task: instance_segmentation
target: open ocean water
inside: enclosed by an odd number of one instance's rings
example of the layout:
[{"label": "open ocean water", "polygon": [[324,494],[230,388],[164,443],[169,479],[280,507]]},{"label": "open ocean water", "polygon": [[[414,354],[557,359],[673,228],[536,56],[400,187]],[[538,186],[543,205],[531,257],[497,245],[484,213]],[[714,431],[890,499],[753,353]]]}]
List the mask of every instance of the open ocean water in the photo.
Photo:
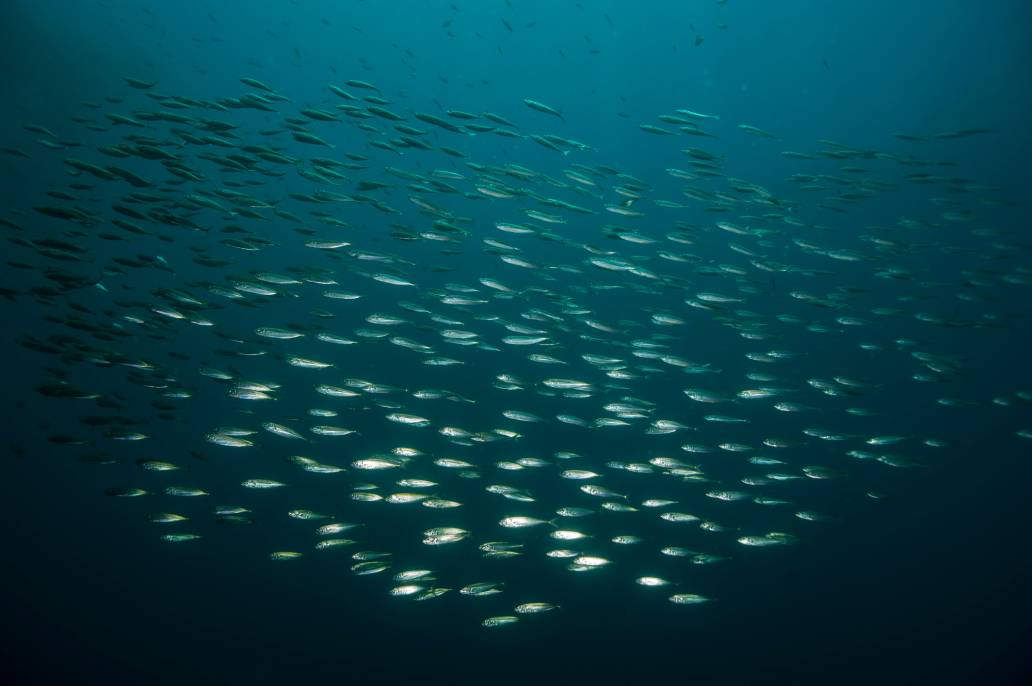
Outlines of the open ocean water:
[{"label": "open ocean water", "polygon": [[666,0],[251,0],[6,0],[0,4],[3,93],[0,136],[5,451],[1,478],[3,683],[210,684],[1027,684],[1032,456],[1032,246],[1028,224],[1031,9],[1021,1]]}]

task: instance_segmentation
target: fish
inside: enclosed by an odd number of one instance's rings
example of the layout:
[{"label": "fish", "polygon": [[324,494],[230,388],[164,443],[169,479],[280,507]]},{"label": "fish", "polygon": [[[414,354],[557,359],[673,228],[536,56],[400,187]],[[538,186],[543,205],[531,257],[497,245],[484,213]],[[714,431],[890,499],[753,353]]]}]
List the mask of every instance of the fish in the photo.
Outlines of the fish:
[{"label": "fish", "polygon": [[499,526],[506,528],[523,528],[539,526],[551,522],[527,516],[518,516],[514,515],[505,517],[499,521]]},{"label": "fish", "polygon": [[528,98],[523,101],[525,105],[534,110],[540,112],[554,116],[562,120],[564,120],[563,116],[560,111],[541,102]]},{"label": "fish", "polygon": [[482,620],[481,625],[486,628],[495,628],[510,625],[515,623],[520,619],[516,616],[510,615],[500,615],[486,618]]}]

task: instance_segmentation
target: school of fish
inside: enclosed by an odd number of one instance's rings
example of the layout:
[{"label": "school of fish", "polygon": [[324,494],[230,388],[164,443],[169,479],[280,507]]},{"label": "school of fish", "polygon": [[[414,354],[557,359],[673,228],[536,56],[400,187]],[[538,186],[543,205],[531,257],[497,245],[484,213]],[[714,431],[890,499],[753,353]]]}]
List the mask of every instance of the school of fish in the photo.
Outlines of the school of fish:
[{"label": "school of fish", "polygon": [[[533,620],[564,605],[536,580],[544,568],[580,575],[607,575],[609,588],[685,606],[708,602],[700,568],[763,559],[754,549],[803,544],[814,527],[833,526],[840,499],[882,497],[886,483],[919,480],[951,444],[945,427],[962,424],[970,406],[1030,404],[1032,391],[1016,386],[987,399],[964,391],[978,362],[941,346],[960,330],[989,354],[1009,323],[992,303],[1026,291],[1032,279],[1027,247],[992,219],[1012,202],[998,190],[962,176],[947,160],[952,139],[993,134],[981,129],[887,136],[884,150],[819,139],[805,150],[782,150],[777,132],[684,107],[626,127],[618,136],[666,141],[666,168],[625,169],[607,160],[607,141],[578,139],[576,120],[530,93],[501,113],[409,102],[387,85],[354,77],[308,93],[243,75],[238,90],[214,101],[162,90],[161,84],[131,76],[112,81],[110,98],[86,103],[71,121],[24,124],[24,144],[2,150],[7,160],[46,160],[53,172],[38,196],[0,217],[6,241],[4,298],[33,305],[40,321],[15,322],[22,346],[42,361],[36,391],[54,405],[47,440],[91,468],[110,470],[109,496],[169,545],[212,546],[241,527],[288,522],[292,533],[253,554],[265,564],[333,566],[364,577],[385,602],[450,602],[489,629]],[[722,151],[721,141],[745,138],[792,172],[787,180],[737,166]],[[915,417],[880,414],[880,398],[911,403]],[[909,208],[904,216],[879,215],[881,202]],[[1032,425],[1012,430],[1032,439]]]}]

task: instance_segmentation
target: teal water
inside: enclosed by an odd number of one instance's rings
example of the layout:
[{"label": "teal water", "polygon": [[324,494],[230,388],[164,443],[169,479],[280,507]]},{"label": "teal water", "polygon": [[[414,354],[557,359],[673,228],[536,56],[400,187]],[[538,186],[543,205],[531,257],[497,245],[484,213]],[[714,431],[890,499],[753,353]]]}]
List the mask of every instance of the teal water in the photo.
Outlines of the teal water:
[{"label": "teal water", "polygon": [[[1029,431],[1029,243],[1026,235],[1028,11],[1021,3],[868,3],[856,7],[814,2],[263,2],[8,2],[0,12],[6,99],[1,143],[6,443],[4,487],[6,670],[10,682],[207,683],[562,683],[1018,683],[1025,666]],[[462,505],[447,509],[354,498],[413,492]],[[391,596],[397,572],[429,569],[411,597]],[[356,575],[361,552],[390,553],[383,573]],[[444,525],[464,530],[452,544],[426,545],[423,531]],[[491,559],[478,547],[493,540],[522,545],[511,559]],[[502,581],[502,593],[474,599],[459,590],[474,581]],[[522,529],[499,526],[511,514],[556,521]],[[513,609],[534,600],[559,606],[532,616]],[[333,536],[315,531],[330,521],[361,525]],[[355,462],[380,455],[396,464],[370,471]],[[425,418],[425,428],[390,420],[392,412]],[[556,517],[560,506],[592,510],[585,518]],[[485,629],[485,618],[512,615],[517,623]],[[328,424],[357,432],[337,437],[311,430]],[[248,440],[250,447],[219,446],[212,435]],[[315,474],[297,456],[344,471]],[[203,489],[197,498],[167,494],[169,486]],[[284,486],[250,490],[244,479],[272,480]],[[296,430],[301,439],[273,435],[269,422]],[[583,532],[584,541],[556,540],[555,530]],[[157,512],[188,517],[180,523],[151,522]],[[597,498],[579,490],[587,482],[612,492]],[[579,556],[603,557],[609,564],[589,570]],[[588,481],[563,477],[570,468],[596,473]],[[698,605],[669,602],[677,593],[702,597]],[[314,521],[287,515],[302,508],[326,516]],[[672,523],[661,512],[692,514],[696,521]],[[639,577],[662,577],[670,586],[643,587]],[[320,551],[327,537],[355,541]]]}]

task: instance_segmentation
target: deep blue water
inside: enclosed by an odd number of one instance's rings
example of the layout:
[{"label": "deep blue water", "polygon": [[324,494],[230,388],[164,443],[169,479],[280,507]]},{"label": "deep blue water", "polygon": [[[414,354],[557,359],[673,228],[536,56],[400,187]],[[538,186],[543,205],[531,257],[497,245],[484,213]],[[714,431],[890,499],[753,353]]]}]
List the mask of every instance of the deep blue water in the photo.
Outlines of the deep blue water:
[{"label": "deep blue water", "polygon": [[[23,229],[5,229],[3,342],[8,454],[2,479],[4,670],[10,683],[570,683],[1021,683],[1029,628],[1029,442],[1015,431],[1032,429],[1029,348],[1028,133],[1029,9],[1021,2],[703,2],[303,2],[10,2],[0,9],[5,102],[0,143],[31,156],[3,155],[0,215]],[[669,573],[670,563],[633,550],[607,550],[615,569],[579,574],[541,563],[506,571],[467,548],[427,550],[410,532],[444,524],[472,528],[476,542],[508,536],[480,531],[506,514],[551,514],[482,495],[485,482],[531,486],[541,501],[572,505],[568,482],[517,473],[449,483],[467,504],[454,515],[382,508],[365,520],[363,548],[393,550],[400,567],[425,565],[466,583],[500,574],[525,590],[505,603],[474,607],[454,594],[420,604],[389,598],[384,578],[353,576],[347,554],[271,564],[267,552],[311,547],[310,527],[282,515],[290,508],[338,509],[345,520],[366,517],[339,482],[302,474],[282,457],[298,453],[264,435],[257,450],[229,451],[203,441],[216,425],[257,425],[200,367],[283,384],[273,409],[254,408],[257,417],[303,427],[307,408],[347,406],[312,394],[310,385],[354,376],[404,388],[450,388],[478,402],[414,401],[402,409],[477,431],[505,425],[527,436],[465,451],[428,432],[346,414],[328,422],[360,427],[362,436],[314,442],[303,450],[336,465],[400,444],[492,462],[570,449],[603,464],[675,454],[680,442],[759,441],[816,426],[857,436],[914,435],[899,451],[924,463],[910,470],[848,459],[840,443],[808,440],[793,451],[797,465],[822,464],[843,472],[842,479],[791,484],[778,492],[832,518],[803,530],[784,512],[705,501],[664,480],[647,492],[753,533],[793,526],[797,545],[752,549],[727,538],[712,550],[733,560],[686,570],[682,588],[715,600],[685,609],[633,585],[634,575]],[[250,144],[277,145],[293,156],[368,157],[335,192],[350,193],[358,177],[392,185],[370,193],[402,212],[391,216],[359,202],[324,207],[352,225],[344,231],[306,220],[322,236],[341,236],[360,250],[398,255],[420,289],[392,289],[362,276],[379,266],[313,256],[291,220],[254,221],[202,209],[192,217],[209,232],[146,224],[172,240],[126,234],[120,242],[97,237],[131,187],[68,174],[67,157],[123,166],[158,181],[153,161],[108,159],[95,151],[129,133],[167,136],[168,126],[127,130],[103,118],[159,107],[123,76],[156,83],[151,91],[211,102],[247,93],[240,77],[259,79],[290,99],[273,110],[182,111],[235,123]],[[607,377],[581,368],[543,369],[506,345],[499,353],[436,345],[438,354],[469,359],[462,367],[427,368],[418,355],[379,340],[329,351],[311,336],[285,346],[254,339],[255,326],[318,325],[347,336],[373,311],[410,316],[397,300],[422,302],[447,283],[479,286],[480,277],[571,294],[606,323],[647,322],[652,309],[684,316],[686,327],[626,329],[680,336],[671,353],[724,371],[683,377],[676,369],[637,381],[629,393],[700,429],[668,440],[632,430],[504,423],[502,409],[596,417],[601,403],[495,390],[494,375]],[[529,201],[437,194],[426,198],[471,220],[462,244],[394,240],[391,231],[431,229],[387,165],[423,175],[440,168],[471,175],[466,163],[515,164],[558,178],[573,164],[606,165],[651,183],[649,198],[680,200],[690,207],[663,211],[640,201],[647,218],[573,214],[556,232],[686,280],[687,287],[581,293],[591,283],[642,285],[629,275],[589,270],[582,250],[495,231],[495,221],[524,222]],[[68,322],[107,323],[127,313],[153,320],[160,288],[181,288],[219,306],[203,312],[214,328],[164,321],[158,329],[91,343],[155,362],[195,394],[160,417],[153,390],[131,381],[132,371],[79,362],[18,344],[59,334],[90,338]],[[646,256],[656,249],[604,238],[601,224],[629,225],[655,239],[674,230],[686,221],[695,243],[662,247],[696,254],[705,266],[747,263],[725,244],[762,245],[766,259],[828,274],[750,272],[744,309],[775,328],[777,339],[750,343],[683,299],[700,291],[733,292],[735,280]],[[345,104],[325,86],[367,80],[434,145],[461,148],[469,159],[410,149],[396,153],[370,147],[357,119],[310,125],[336,148],[308,147],[271,131],[301,110]],[[314,285],[248,309],[206,293],[207,284],[302,264],[333,269],[342,289],[362,293],[358,306],[320,298]],[[663,170],[689,166],[688,145],[716,154],[727,176],[760,185],[785,203],[709,214],[679,193],[686,184]],[[734,393],[747,372],[771,372],[799,391],[788,399],[821,407],[805,418],[741,406],[692,407],[681,390],[692,385]],[[412,112],[497,112],[527,133],[550,133],[594,147],[562,155],[524,139],[450,134],[413,119]],[[900,187],[830,212],[818,202],[843,191],[803,192],[791,174],[848,175],[847,164]],[[799,250],[788,233],[745,238],[713,229],[717,220],[786,229],[755,215],[783,213],[812,227],[798,239],[866,255],[855,263]],[[836,317],[787,294],[845,294],[848,312],[872,323],[819,334],[774,318],[786,314],[825,324]],[[34,212],[32,206],[63,204],[44,192],[85,180],[94,187],[77,194],[106,221],[81,227]],[[637,128],[678,107],[721,117],[700,122],[716,138],[653,136]],[[291,172],[241,188],[304,217],[313,207],[286,196],[318,188]],[[137,486],[157,491],[169,484],[201,486],[217,496],[202,503],[106,497],[107,488]],[[874,157],[800,160],[779,152],[828,150],[822,139],[907,159],[949,161],[948,165],[910,167]],[[478,626],[487,614],[506,614],[514,601],[554,598],[561,610],[492,632]],[[54,370],[120,404],[117,410],[42,395],[33,389],[54,379]],[[583,274],[518,270],[482,249],[482,237],[519,245],[530,262],[581,266]],[[147,513],[183,510],[203,540],[170,546]],[[89,262],[66,264],[32,252],[25,240],[63,236],[89,250]],[[147,441],[115,442],[79,419],[94,414],[129,416]],[[31,291],[50,266],[103,282],[52,297]],[[824,398],[804,381],[837,374],[871,383],[864,396]],[[276,243],[273,249],[243,253],[220,244],[226,224],[238,224]],[[233,527],[202,519],[215,503],[254,506],[255,525]],[[656,522],[629,526],[613,518],[589,525],[598,540],[623,532],[670,538]],[[946,356],[956,371],[922,384],[912,348]],[[114,257],[160,255],[170,267],[102,274]],[[510,322],[550,300],[528,296],[483,306]],[[501,327],[431,301],[433,311],[458,319],[498,344]],[[731,483],[742,476],[739,455],[706,463],[708,476]],[[562,358],[614,350],[571,334],[563,339]],[[741,353],[774,349],[796,353],[787,363],[748,366]],[[284,365],[286,353],[334,361],[333,375]],[[286,481],[287,489],[243,495],[238,482],[251,476]],[[235,176],[204,167],[211,183],[165,184],[172,198]],[[140,457],[182,465],[183,477],[142,473]],[[710,409],[752,419],[729,429],[700,420]],[[26,124],[44,125],[72,147],[48,150]],[[639,475],[612,472],[604,483],[617,492],[637,490]],[[535,190],[599,209],[599,200],[543,185]],[[911,171],[968,181],[930,185],[900,182]],[[916,274],[908,283],[871,275],[896,265]],[[558,107],[563,120],[527,109],[525,97]],[[706,547],[711,535],[693,531],[670,543]],[[234,262],[216,269],[193,263],[199,251]],[[411,326],[399,335],[436,343],[436,330]],[[958,207],[972,215],[966,222],[940,222],[941,212]],[[927,311],[964,325],[935,326],[912,315]],[[874,249],[870,235],[899,240],[894,251]],[[940,140],[935,134],[968,128],[989,132]],[[853,404],[877,410],[877,417],[846,417]],[[773,132],[777,139],[749,136],[739,122]],[[92,452],[118,460],[107,466],[77,459]],[[264,345],[269,356],[240,357],[239,349]],[[59,445],[54,434],[84,438],[86,446]],[[947,449],[923,448],[916,438],[948,440]],[[878,319],[877,307],[899,307],[904,314]],[[72,117],[89,117],[108,130],[89,130]],[[305,312],[316,307],[339,313],[324,321]],[[900,218],[936,225],[907,229]]]}]

